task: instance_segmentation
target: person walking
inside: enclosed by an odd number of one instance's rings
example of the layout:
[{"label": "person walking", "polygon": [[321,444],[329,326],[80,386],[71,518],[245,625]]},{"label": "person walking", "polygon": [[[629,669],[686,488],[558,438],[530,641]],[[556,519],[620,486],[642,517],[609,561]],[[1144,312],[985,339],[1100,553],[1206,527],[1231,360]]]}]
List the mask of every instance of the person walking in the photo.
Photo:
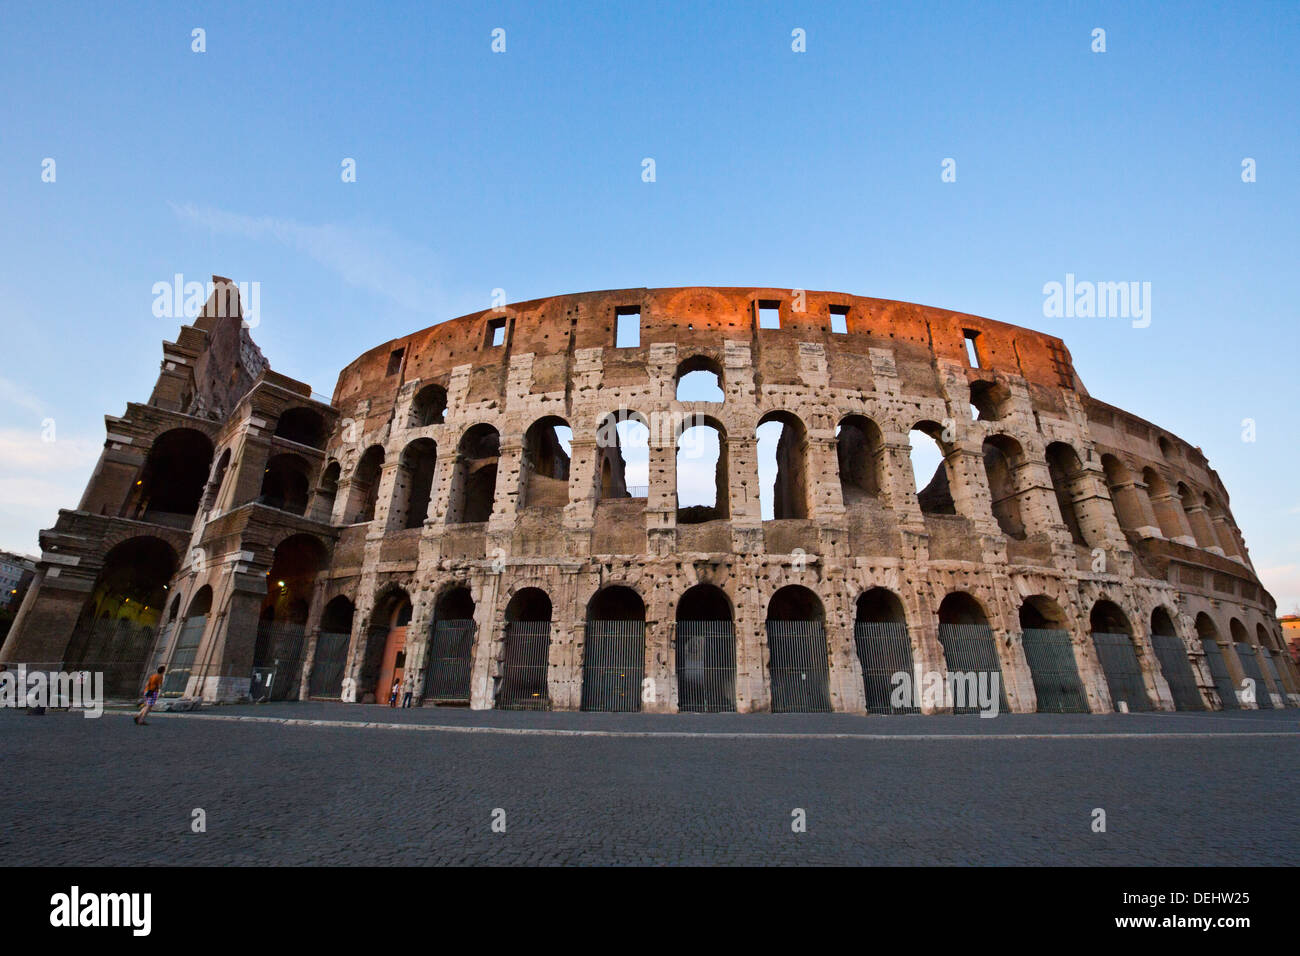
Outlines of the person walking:
[{"label": "person walking", "polygon": [[134,719],[137,725],[147,725],[147,717],[157,700],[159,692],[163,683],[164,666],[159,666],[154,674],[150,676],[146,685],[143,705]]}]

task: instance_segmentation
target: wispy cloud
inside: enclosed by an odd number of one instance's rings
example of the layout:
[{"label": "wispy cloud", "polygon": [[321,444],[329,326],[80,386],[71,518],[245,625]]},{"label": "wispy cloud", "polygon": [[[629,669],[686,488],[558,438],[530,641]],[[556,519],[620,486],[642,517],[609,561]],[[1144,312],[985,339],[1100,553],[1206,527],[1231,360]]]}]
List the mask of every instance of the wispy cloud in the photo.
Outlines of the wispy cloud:
[{"label": "wispy cloud", "polygon": [[437,257],[433,250],[380,229],[356,229],[333,224],[307,224],[268,216],[254,217],[188,203],[170,203],[171,208],[180,219],[218,234],[237,236],[253,240],[274,242],[303,254],[339,275],[348,285],[372,292],[413,313],[432,315],[445,312],[445,296],[434,278],[437,271]]},{"label": "wispy cloud", "polygon": [[1258,569],[1258,575],[1260,580],[1277,601],[1279,613],[1287,613],[1300,608],[1300,564],[1293,563]]},{"label": "wispy cloud", "polygon": [[0,545],[29,554],[37,549],[38,529],[52,525],[60,508],[75,508],[101,449],[102,442],[74,436],[60,437],[50,442],[43,440],[40,428],[0,428]]},{"label": "wispy cloud", "polygon": [[44,405],[39,398],[24,387],[7,379],[0,377],[0,403],[19,407],[39,415],[44,414]]}]

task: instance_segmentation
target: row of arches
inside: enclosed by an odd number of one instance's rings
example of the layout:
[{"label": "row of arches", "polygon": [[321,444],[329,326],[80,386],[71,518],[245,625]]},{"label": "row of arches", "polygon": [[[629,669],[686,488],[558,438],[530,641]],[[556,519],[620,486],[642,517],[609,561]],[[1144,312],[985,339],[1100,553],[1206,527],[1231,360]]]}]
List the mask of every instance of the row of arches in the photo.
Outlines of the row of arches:
[{"label": "row of arches", "polygon": [[1217,551],[1231,557],[1244,557],[1244,547],[1236,529],[1222,504],[1208,492],[1197,492],[1182,480],[1172,486],[1158,470],[1147,465],[1138,478],[1116,455],[1104,454],[1101,463],[1119,523],[1124,530],[1139,533],[1157,530],[1162,537]]}]

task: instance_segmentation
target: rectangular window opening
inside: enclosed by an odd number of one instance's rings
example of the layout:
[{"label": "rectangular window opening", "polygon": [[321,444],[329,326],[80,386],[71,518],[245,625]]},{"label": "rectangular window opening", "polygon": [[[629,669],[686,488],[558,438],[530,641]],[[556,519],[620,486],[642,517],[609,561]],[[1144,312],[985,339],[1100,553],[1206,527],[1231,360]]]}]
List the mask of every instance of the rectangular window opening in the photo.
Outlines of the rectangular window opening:
[{"label": "rectangular window opening", "polygon": [[624,306],[616,309],[616,348],[634,348],[640,346],[640,336],[641,310],[639,306]]},{"label": "rectangular window opening", "polygon": [[963,330],[968,360],[971,367],[977,369],[982,367],[979,355],[978,342],[979,332],[971,330]]},{"label": "rectangular window opening", "polygon": [[487,326],[487,347],[492,348],[500,347],[505,344],[506,336],[506,318],[490,319]]},{"label": "rectangular window opening", "polygon": [[401,368],[404,355],[404,348],[399,348],[390,353],[386,375],[391,376],[397,374]]},{"label": "rectangular window opening", "polygon": [[760,300],[757,304],[759,329],[780,329],[780,302],[773,300]]},{"label": "rectangular window opening", "polygon": [[839,334],[847,334],[847,323],[848,307],[832,305],[830,308],[830,326],[832,333]]}]

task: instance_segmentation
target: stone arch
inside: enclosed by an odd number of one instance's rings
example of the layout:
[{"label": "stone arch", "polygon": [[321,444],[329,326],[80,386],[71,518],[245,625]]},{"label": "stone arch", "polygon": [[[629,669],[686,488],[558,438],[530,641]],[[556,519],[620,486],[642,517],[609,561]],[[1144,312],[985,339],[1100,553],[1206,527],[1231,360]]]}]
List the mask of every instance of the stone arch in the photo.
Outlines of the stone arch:
[{"label": "stone arch", "polygon": [[180,427],[164,431],[152,443],[139,478],[135,483],[122,512],[123,516],[137,520],[167,524],[190,524],[182,519],[196,516],[207,481],[214,451],[212,442],[206,434],[195,429]]},{"label": "stone arch", "polygon": [[283,411],[277,421],[274,435],[302,445],[318,449],[324,448],[328,432],[324,417],[317,410],[304,406],[297,406]]},{"label": "stone arch", "polygon": [[477,631],[475,616],[477,605],[469,586],[465,583],[451,582],[441,589],[434,604],[425,674],[424,700],[446,703],[466,703],[470,701],[473,652]]},{"label": "stone arch", "polygon": [[675,399],[680,402],[702,401],[706,402],[721,403],[725,402],[725,389],[724,368],[718,361],[706,355],[697,354],[687,358],[679,363],[674,377],[675,385]]},{"label": "stone arch", "polygon": [[1181,512],[1165,478],[1154,468],[1147,466],[1143,471],[1143,482],[1147,487],[1154,513],[1162,536],[1170,541],[1183,537],[1182,523],[1178,520]]},{"label": "stone arch", "polygon": [[355,615],[354,602],[344,594],[333,596],[325,605],[321,615],[308,683],[308,697],[340,700],[346,668],[347,652],[350,645]]},{"label": "stone arch", "polygon": [[448,402],[448,397],[445,388],[438,384],[430,384],[423,386],[412,399],[409,427],[420,428],[444,423]]},{"label": "stone arch", "polygon": [[[868,713],[892,714],[920,712],[916,670],[912,645],[908,630],[904,606],[897,594],[883,587],[873,587],[861,592],[855,603],[854,637],[855,648],[862,670],[867,709]],[[901,683],[909,692],[900,700],[896,700],[895,691]]]},{"label": "stone arch", "polygon": [[[1234,615],[1229,622],[1229,631],[1234,650],[1245,677],[1254,683],[1254,700],[1260,709],[1273,709],[1268,683],[1264,676],[1262,663],[1256,647],[1251,642],[1249,633],[1242,621]],[[1249,690],[1246,701],[1249,702]]]},{"label": "stone arch", "polygon": [[1204,509],[1203,501],[1189,485],[1181,481],[1175,486],[1179,503],[1197,546],[1204,549],[1219,546],[1209,522],[1207,513]]},{"label": "stone arch", "polygon": [[639,593],[628,585],[613,584],[600,588],[588,601],[585,631],[581,709],[589,711],[640,711],[645,662],[646,606]]},{"label": "stone arch", "polygon": [[722,589],[712,583],[699,583],[688,589],[677,602],[676,613],[675,656],[678,710],[682,712],[734,712],[736,708],[736,658],[734,614],[730,600]]},{"label": "stone arch", "polygon": [[1145,515],[1150,507],[1149,501],[1144,505],[1143,499],[1144,492],[1137,487],[1132,472],[1119,458],[1111,454],[1102,454],[1101,461],[1103,472],[1115,511],[1117,520],[1122,530],[1137,533],[1150,525]]},{"label": "stone arch", "polygon": [[396,529],[414,529],[422,527],[428,515],[436,471],[437,453],[436,443],[431,438],[419,438],[408,443],[401,454],[394,484],[393,501],[389,516],[389,526]]},{"label": "stone arch", "polygon": [[728,497],[729,493],[726,430],[718,419],[704,415],[686,416],[678,427],[676,464],[677,486],[677,524],[691,524],[724,519],[729,516]]},{"label": "stone arch", "polygon": [[878,425],[868,417],[855,413],[843,416],[836,428],[836,449],[841,491],[844,504],[848,506],[868,498],[880,498],[884,486],[885,450],[882,432]]},{"label": "stone arch", "polygon": [[232,456],[231,448],[225,448],[218,459],[211,476],[203,493],[200,510],[211,510],[218,505]]},{"label": "stone arch", "polygon": [[1103,597],[1095,602],[1090,612],[1090,626],[1091,636],[1110,694],[1114,710],[1122,710],[1122,705],[1131,711],[1148,711],[1153,709],[1138,659],[1134,630],[1127,614],[1117,603]]},{"label": "stone arch", "polygon": [[[761,417],[755,431],[758,444],[759,468],[759,490],[761,513],[764,520],[805,519],[809,514],[808,445],[807,431],[801,419],[790,411],[768,411]],[[770,446],[772,455],[770,463],[766,458]],[[770,482],[765,476],[766,472],[773,474]]]},{"label": "stone arch", "polygon": [[768,668],[773,712],[829,712],[831,708],[829,685],[829,652],[825,629],[826,612],[823,603],[813,591],[801,585],[788,585],[776,591],[768,601],[766,627],[768,650]]},{"label": "stone arch", "polygon": [[413,605],[406,589],[393,583],[380,588],[369,616],[364,654],[358,679],[357,696],[364,703],[368,697],[375,702],[386,703],[390,699],[393,682],[400,683],[404,678],[407,631],[413,612]]},{"label": "stone arch", "polygon": [[331,523],[336,500],[341,472],[341,465],[336,459],[331,459],[323,466],[316,494],[316,500],[313,513],[315,518],[324,523]]},{"label": "stone arch", "polygon": [[304,458],[294,453],[280,453],[269,458],[266,464],[258,500],[266,506],[299,515],[306,514],[310,483],[310,466]]},{"label": "stone arch", "polygon": [[499,660],[500,674],[494,696],[494,706],[499,709],[522,710],[549,710],[551,706],[548,681],[550,640],[553,610],[551,599],[543,589],[532,585],[518,588],[511,596],[504,611],[505,624]]},{"label": "stone arch", "polygon": [[952,591],[944,597],[938,608],[939,637],[948,673],[946,691],[949,695],[953,714],[979,713],[985,710],[981,700],[991,705],[993,689],[997,684],[998,704],[1002,712],[1008,710],[999,650],[985,609],[981,602],[967,591]]},{"label": "stone arch", "polygon": [[[957,511],[951,489],[953,478],[948,458],[952,451],[951,444],[943,440],[943,428],[937,423],[929,420],[916,423],[909,432],[913,472],[916,484],[918,505],[923,514],[942,515],[956,515]],[[927,468],[935,451],[938,455],[938,462],[931,479],[925,483],[923,471]]]},{"label": "stone arch", "polygon": [[520,507],[562,508],[569,503],[568,486],[570,476],[572,431],[567,421],[560,416],[546,416],[535,421],[525,433],[523,452],[520,468]]},{"label": "stone arch", "polygon": [[1011,399],[1010,389],[1002,382],[983,380],[977,380],[970,383],[970,405],[975,411],[973,418],[978,421],[994,421],[1004,418]]},{"label": "stone arch", "polygon": [[1177,710],[1199,711],[1205,709],[1186,647],[1178,635],[1175,623],[1176,613],[1164,605],[1158,604],[1151,610],[1149,626],[1150,640],[1162,673],[1168,685]]},{"label": "stone arch", "polygon": [[213,593],[211,586],[205,584],[196,590],[189,600],[170,652],[162,692],[164,696],[180,696],[187,693],[198,650],[207,627],[208,619],[212,611]]},{"label": "stone arch", "polygon": [[1001,531],[1010,538],[1023,541],[1026,537],[1026,530],[1022,506],[1022,493],[1019,486],[1019,475],[1025,461],[1024,449],[1019,442],[1007,435],[998,434],[990,436],[983,441],[982,448],[983,460],[989,488],[992,512]]},{"label": "stone arch", "polygon": [[500,436],[496,428],[486,422],[472,425],[464,432],[458,445],[453,475],[447,520],[449,524],[487,522],[493,513],[500,454]]},{"label": "stone arch", "polygon": [[374,520],[380,485],[382,468],[385,456],[383,447],[376,444],[367,448],[360,458],[352,473],[345,523],[351,524],[368,522]]},{"label": "stone arch", "polygon": [[1085,713],[1089,711],[1087,696],[1079,673],[1067,615],[1059,603],[1047,595],[1037,594],[1025,598],[1019,610],[1022,644],[1036,694],[1038,712]]},{"label": "stone arch", "polygon": [[619,409],[602,417],[596,432],[597,456],[597,496],[602,499],[619,498],[644,498],[648,496],[649,474],[649,427],[644,415],[629,409]]},{"label": "stone arch", "polygon": [[1084,467],[1076,450],[1066,442],[1054,441],[1047,446],[1046,455],[1049,472],[1061,519],[1076,545],[1087,547],[1093,543],[1084,525],[1076,502],[1087,496]]}]

